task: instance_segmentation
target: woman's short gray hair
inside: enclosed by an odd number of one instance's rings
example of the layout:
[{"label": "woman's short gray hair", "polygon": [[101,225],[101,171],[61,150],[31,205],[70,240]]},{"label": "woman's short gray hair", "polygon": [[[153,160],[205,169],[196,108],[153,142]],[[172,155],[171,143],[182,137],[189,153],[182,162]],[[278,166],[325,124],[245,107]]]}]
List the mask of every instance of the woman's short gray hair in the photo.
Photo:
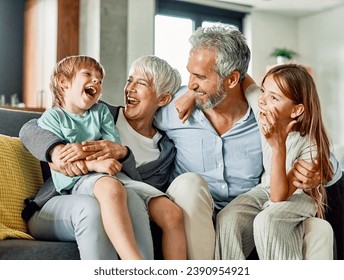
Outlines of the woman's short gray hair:
[{"label": "woman's short gray hair", "polygon": [[168,62],[156,56],[152,55],[149,55],[140,57],[133,62],[130,69],[131,73],[134,69],[140,71],[147,79],[152,81],[152,85],[156,92],[157,96],[169,93],[173,95],[177,92],[181,85],[181,78],[180,74],[178,70],[173,68]]},{"label": "woman's short gray hair", "polygon": [[202,48],[217,51],[217,56],[214,69],[219,75],[223,79],[227,77],[235,70],[239,71],[241,81],[246,75],[250,61],[251,53],[247,44],[246,39],[240,31],[236,27],[222,24],[218,24],[210,27],[201,27],[196,30],[189,40],[192,46],[190,52]]}]

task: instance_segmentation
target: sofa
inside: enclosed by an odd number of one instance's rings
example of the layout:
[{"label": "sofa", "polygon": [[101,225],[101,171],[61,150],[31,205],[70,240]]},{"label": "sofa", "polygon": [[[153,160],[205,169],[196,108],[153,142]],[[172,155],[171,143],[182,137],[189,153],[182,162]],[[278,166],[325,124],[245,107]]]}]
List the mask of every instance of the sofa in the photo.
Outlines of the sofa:
[{"label": "sofa", "polygon": [[[0,259],[23,260],[76,260],[80,258],[76,242],[41,241],[33,239],[29,234],[26,223],[21,218],[21,211],[24,206],[24,199],[37,193],[39,187],[42,183],[49,175],[49,170],[48,165],[35,159],[23,146],[18,137],[19,131],[23,124],[33,118],[37,118],[42,114],[38,112],[0,108],[0,225]],[[334,249],[334,255],[336,259],[344,260],[344,175],[338,182],[327,188],[328,200],[328,204],[326,218],[333,227],[335,240]],[[159,229],[152,224],[155,248],[155,259],[161,259]],[[256,254],[251,254],[250,259],[256,258]]]},{"label": "sofa", "polygon": [[[33,118],[38,118],[41,113],[32,111],[13,110],[0,108],[0,167],[1,165],[0,177],[0,259],[15,260],[75,260],[80,259],[78,248],[75,242],[65,242],[39,241],[35,240],[29,235],[26,224],[21,218],[21,211],[24,207],[24,199],[36,193],[45,176],[47,176],[48,167],[46,163],[41,163],[30,155],[25,149],[18,138],[19,130],[24,123]],[[32,180],[33,176],[37,178]],[[22,170],[18,170],[20,166]]]}]

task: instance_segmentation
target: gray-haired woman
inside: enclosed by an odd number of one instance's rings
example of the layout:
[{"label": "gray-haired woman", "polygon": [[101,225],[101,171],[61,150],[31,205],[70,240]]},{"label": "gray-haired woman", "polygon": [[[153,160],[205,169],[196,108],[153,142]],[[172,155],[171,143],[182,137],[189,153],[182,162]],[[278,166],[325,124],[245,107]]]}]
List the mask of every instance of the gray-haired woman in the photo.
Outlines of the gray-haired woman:
[{"label": "gray-haired woman", "polygon": [[[153,186],[162,191],[166,190],[175,154],[175,149],[173,144],[162,131],[157,130],[153,124],[155,112],[161,107],[170,102],[174,93],[179,89],[181,83],[180,74],[165,61],[155,56],[143,56],[133,62],[124,90],[125,98],[125,108],[112,106],[107,104],[113,116],[121,138],[121,145],[108,141],[93,141],[84,143],[84,160],[101,159],[112,157],[122,162],[122,171],[132,179],[142,181]],[[82,259],[116,259],[116,252],[107,237],[102,226],[97,203],[89,198],[85,199],[72,195],[55,196],[53,186],[47,182],[44,187],[47,194],[50,189],[52,198],[45,202],[39,194],[31,203],[43,206],[32,214],[27,215],[30,233],[37,239],[70,240],[77,240]],[[136,193],[128,189],[128,204],[139,249],[145,259],[153,259],[153,247],[150,231],[147,210],[141,199],[143,193],[148,206],[150,218],[163,230],[162,245],[164,259],[186,259],[186,245],[182,212],[174,203],[164,196],[152,197],[149,192],[137,190],[142,195],[137,197]],[[72,164],[66,164],[60,161],[56,155],[59,148],[64,145],[59,138],[49,132],[38,127],[36,121],[32,120],[23,126],[20,136],[24,144],[32,154],[42,161],[52,161],[71,176],[84,173],[72,162],[81,158],[67,150],[65,155],[59,155]],[[88,215],[81,214],[86,208]],[[101,226],[95,227],[94,223]]]}]

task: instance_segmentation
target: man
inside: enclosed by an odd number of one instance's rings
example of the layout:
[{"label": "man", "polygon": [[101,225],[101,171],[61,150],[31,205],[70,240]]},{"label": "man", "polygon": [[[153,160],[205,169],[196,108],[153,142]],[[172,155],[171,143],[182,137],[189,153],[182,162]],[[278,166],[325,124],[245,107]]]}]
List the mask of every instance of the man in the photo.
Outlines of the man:
[{"label": "man", "polygon": [[[187,68],[190,73],[188,87],[195,96],[196,100],[196,108],[187,121],[183,123],[173,103],[162,109],[156,116],[156,123],[159,128],[166,131],[168,136],[174,141],[177,151],[174,170],[172,179],[176,178],[167,191],[175,202],[183,209],[187,234],[188,254],[190,259],[210,259],[214,258],[215,234],[212,217],[227,205],[233,198],[257,185],[263,170],[261,148],[258,127],[252,111],[248,105],[241,84],[246,75],[250,59],[250,51],[242,34],[235,29],[223,26],[214,26],[207,28],[199,28],[190,38],[191,48]],[[326,221],[313,218],[305,222],[306,232],[304,242],[304,259],[331,259],[333,255],[332,227]],[[289,174],[297,187],[309,188],[317,186],[321,182],[316,170],[316,166],[300,161]],[[181,96],[186,92],[188,88],[183,88],[176,94],[175,99]],[[206,181],[202,180],[197,174],[201,175]]]}]

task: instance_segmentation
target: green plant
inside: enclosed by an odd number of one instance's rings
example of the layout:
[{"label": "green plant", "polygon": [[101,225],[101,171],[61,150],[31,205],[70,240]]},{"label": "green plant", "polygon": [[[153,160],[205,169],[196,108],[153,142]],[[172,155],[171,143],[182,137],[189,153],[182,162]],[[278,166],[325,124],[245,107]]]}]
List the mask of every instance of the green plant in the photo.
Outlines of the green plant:
[{"label": "green plant", "polygon": [[281,56],[286,58],[291,59],[295,56],[298,55],[295,51],[289,50],[285,48],[275,48],[273,52],[272,51],[271,56],[276,57]]}]

